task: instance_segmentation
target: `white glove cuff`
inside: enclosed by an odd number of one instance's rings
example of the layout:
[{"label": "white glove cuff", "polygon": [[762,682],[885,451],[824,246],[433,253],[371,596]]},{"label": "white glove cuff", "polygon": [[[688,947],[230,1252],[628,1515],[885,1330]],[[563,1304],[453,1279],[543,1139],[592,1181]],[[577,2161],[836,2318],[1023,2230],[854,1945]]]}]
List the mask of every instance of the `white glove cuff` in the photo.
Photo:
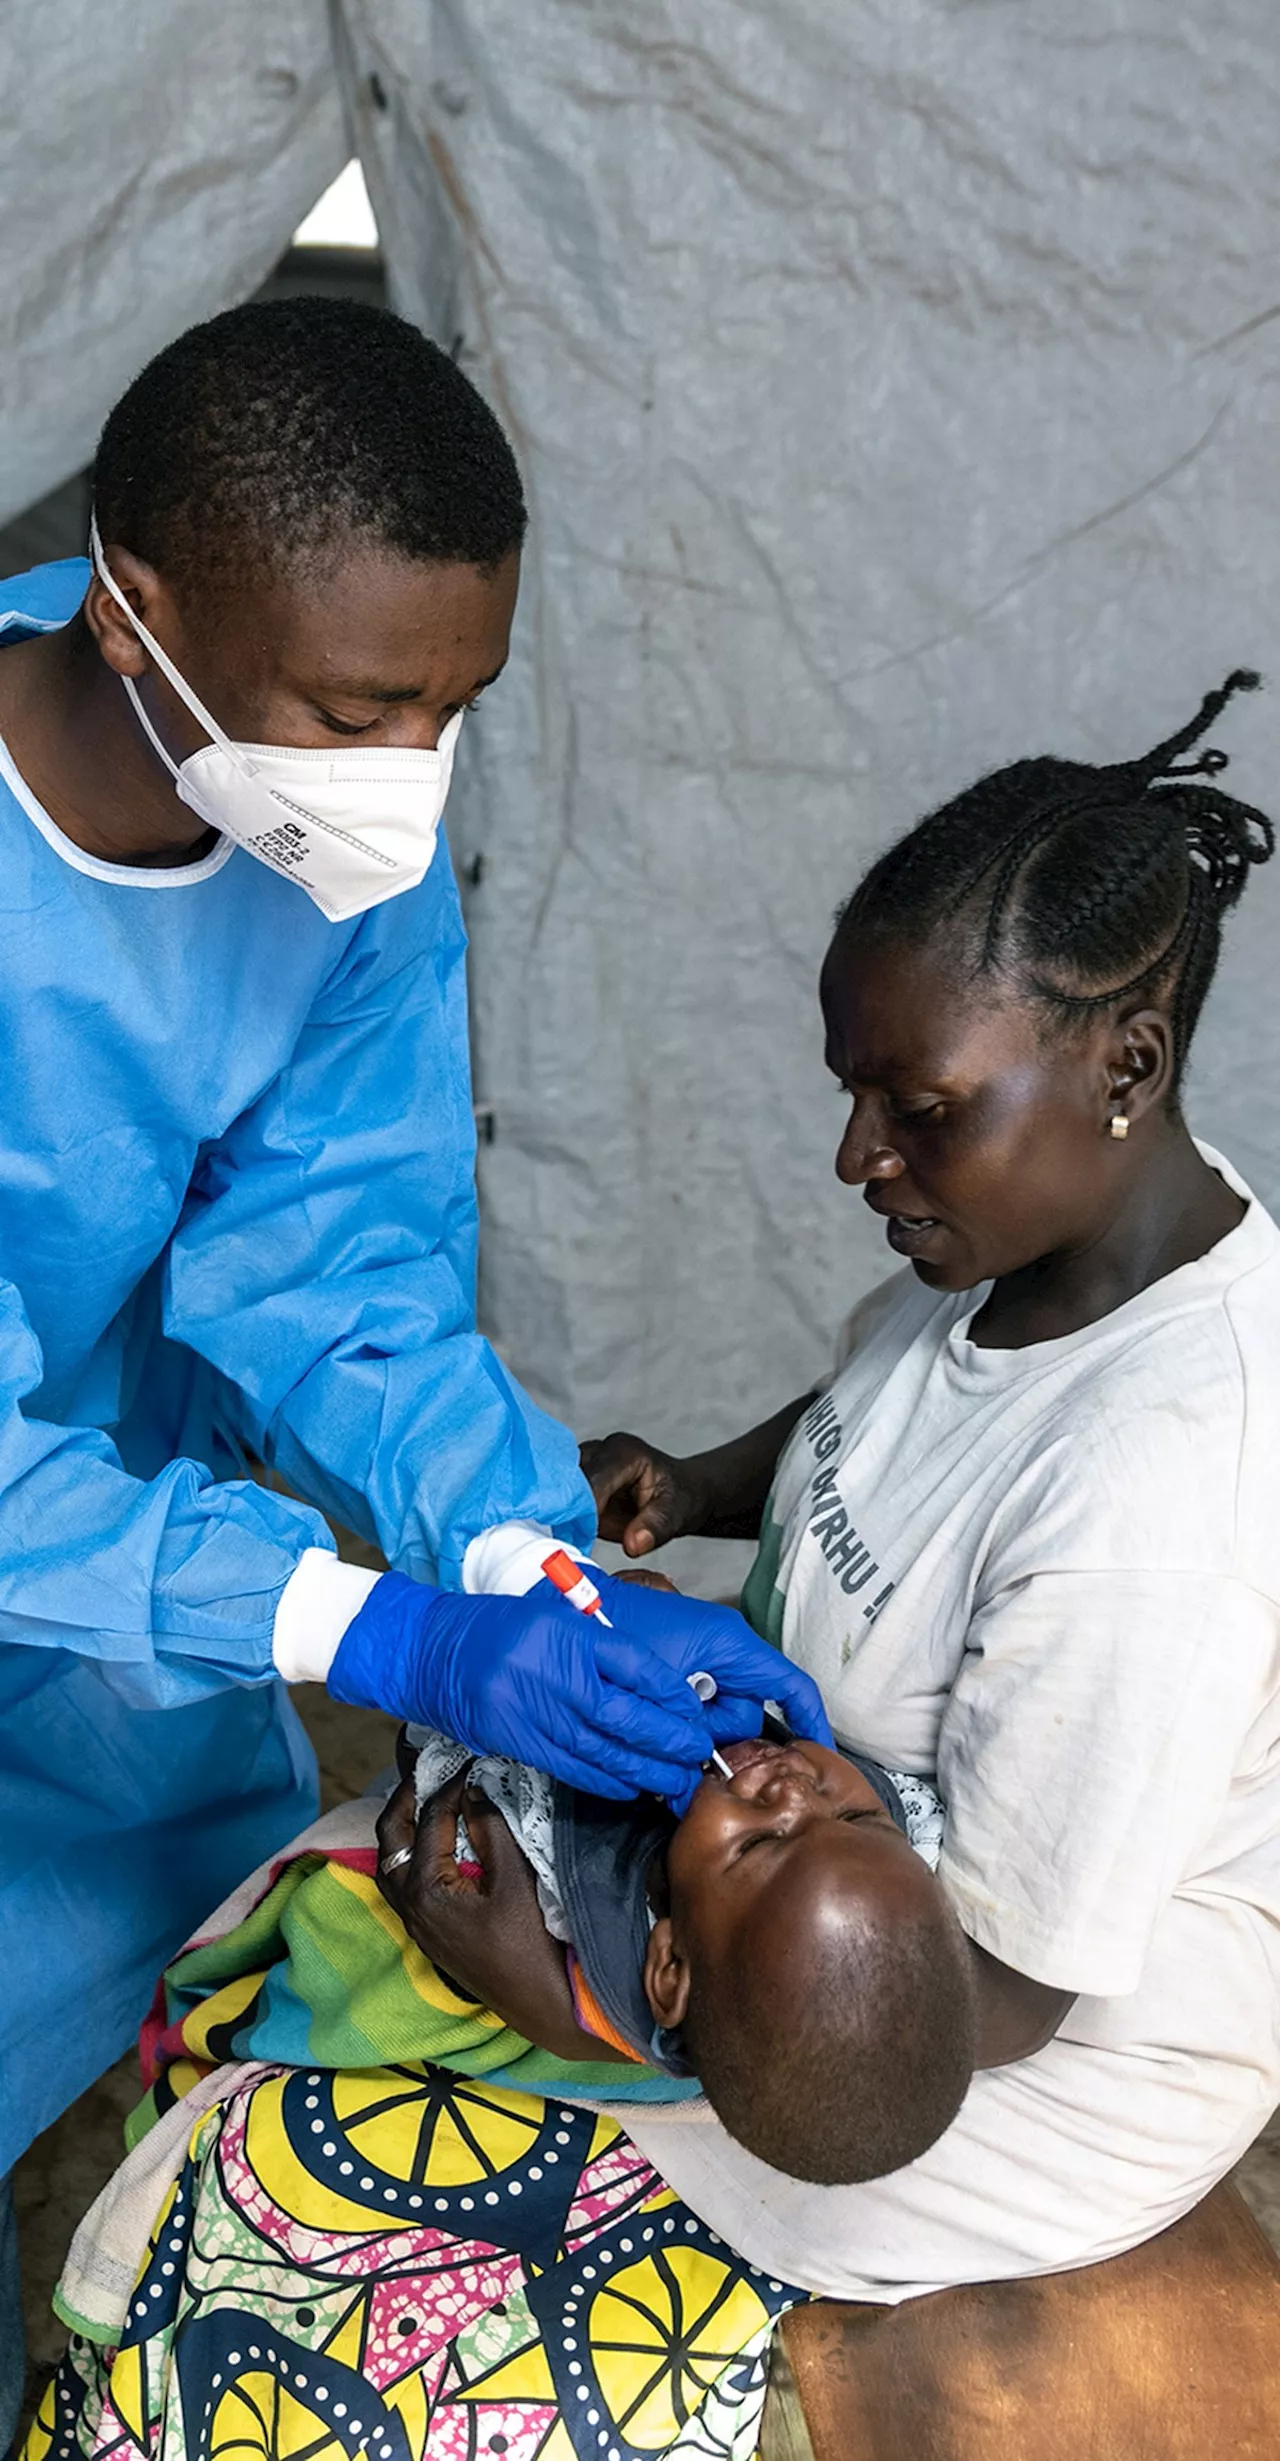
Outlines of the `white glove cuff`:
[{"label": "white glove cuff", "polygon": [[576,1562],[589,1563],[591,1559],[579,1549],[556,1537],[548,1528],[524,1519],[495,1525],[472,1539],[465,1552],[462,1565],[463,1587],[469,1593],[526,1594],[543,1577],[546,1558],[559,1550]]},{"label": "white glove cuff", "polygon": [[286,1583],[278,1603],[273,1628],[273,1654],[278,1674],[288,1683],[311,1681],[325,1683],[344,1633],[360,1611],[380,1573],[345,1563],[324,1548],[307,1548]]}]

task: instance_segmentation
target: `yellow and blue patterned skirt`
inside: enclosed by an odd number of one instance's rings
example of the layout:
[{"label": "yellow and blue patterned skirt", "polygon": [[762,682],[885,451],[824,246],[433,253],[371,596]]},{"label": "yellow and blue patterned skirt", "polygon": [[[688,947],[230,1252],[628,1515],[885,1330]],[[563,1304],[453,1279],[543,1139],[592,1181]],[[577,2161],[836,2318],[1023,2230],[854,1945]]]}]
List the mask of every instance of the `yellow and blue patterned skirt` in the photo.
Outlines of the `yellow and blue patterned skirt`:
[{"label": "yellow and blue patterned skirt", "polygon": [[76,2339],[50,2387],[26,2447],[26,2461],[462,2461],[675,2461],[749,2461],[756,2448],[768,2340],[776,2318],[803,2294],[740,2261],[667,2187],[613,2123],[594,2114],[415,2064],[357,2072],[284,2070],[253,2081],[195,2125],[186,2163],[159,2216],[116,2351]]}]

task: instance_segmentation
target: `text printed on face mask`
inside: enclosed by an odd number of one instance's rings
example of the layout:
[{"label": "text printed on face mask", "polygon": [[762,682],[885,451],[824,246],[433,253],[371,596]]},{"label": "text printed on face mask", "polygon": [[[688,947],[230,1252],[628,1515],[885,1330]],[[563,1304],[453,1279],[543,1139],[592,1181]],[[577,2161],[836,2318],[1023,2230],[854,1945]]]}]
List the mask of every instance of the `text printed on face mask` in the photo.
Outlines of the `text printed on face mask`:
[{"label": "text printed on face mask", "polygon": [[292,869],[306,860],[307,840],[304,830],[296,822],[284,821],[274,828],[263,831],[254,841],[254,850],[261,858],[286,870]]}]

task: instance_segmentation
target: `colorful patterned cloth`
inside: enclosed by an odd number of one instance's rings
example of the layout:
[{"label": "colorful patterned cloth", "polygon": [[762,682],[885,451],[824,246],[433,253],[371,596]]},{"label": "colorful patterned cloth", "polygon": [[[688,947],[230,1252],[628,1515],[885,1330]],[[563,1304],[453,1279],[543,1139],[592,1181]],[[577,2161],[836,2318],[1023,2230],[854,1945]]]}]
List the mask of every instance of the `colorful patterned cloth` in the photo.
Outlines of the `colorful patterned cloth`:
[{"label": "colorful patterned cloth", "polygon": [[343,2461],[679,2461],[749,2461],[756,2449],[767,2345],[775,2319],[804,2294],[741,2261],[671,2193],[610,2118],[412,2062],[332,2075],[317,2067],[259,2077],[195,2123],[185,2166],[162,2206],[116,2353],[74,2340],[28,2438],[24,2461]]}]

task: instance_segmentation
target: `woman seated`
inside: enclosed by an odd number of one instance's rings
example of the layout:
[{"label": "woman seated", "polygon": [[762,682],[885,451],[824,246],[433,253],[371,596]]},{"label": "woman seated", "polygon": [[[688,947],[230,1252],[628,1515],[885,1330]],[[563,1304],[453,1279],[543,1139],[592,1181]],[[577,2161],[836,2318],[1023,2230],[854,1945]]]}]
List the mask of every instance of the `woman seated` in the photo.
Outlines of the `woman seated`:
[{"label": "woman seated", "polygon": [[[923,823],[874,867],[843,914],[822,975],[829,1062],[854,1103],[838,1161],[910,1266],[857,1311],[837,1381],[721,1451],[679,1464],[626,1437],[588,1455],[606,1529],[636,1554],[680,1530],[763,1531],[747,1599],[758,1625],[819,1678],[841,1743],[939,1784],[948,1812],[940,1875],[967,1937],[980,2074],[937,2144],[888,2179],[815,2189],[763,2164],[712,2117],[635,2102],[617,2117],[426,2068],[238,2067],[199,2111],[113,2349],[76,2342],[34,2435],[86,2454],[244,2446],[427,2461],[491,2452],[540,2458],[752,2452],[771,2320],[804,2291],[887,2301],[946,2284],[1076,2266],[1135,2244],[1181,2214],[1236,2160],[1280,2095],[1280,1535],[1272,1492],[1280,1444],[1280,1232],[1227,1163],[1189,1136],[1178,1091],[1227,911],[1273,843],[1270,825],[1213,784],[1222,756],[1182,760],[1244,677],[1236,677],[1173,739],[1115,769],[1034,759],[993,776]],[[501,2012],[513,1905],[500,1884],[459,1906],[412,1853],[387,1880],[408,1928],[465,1993]]]}]

